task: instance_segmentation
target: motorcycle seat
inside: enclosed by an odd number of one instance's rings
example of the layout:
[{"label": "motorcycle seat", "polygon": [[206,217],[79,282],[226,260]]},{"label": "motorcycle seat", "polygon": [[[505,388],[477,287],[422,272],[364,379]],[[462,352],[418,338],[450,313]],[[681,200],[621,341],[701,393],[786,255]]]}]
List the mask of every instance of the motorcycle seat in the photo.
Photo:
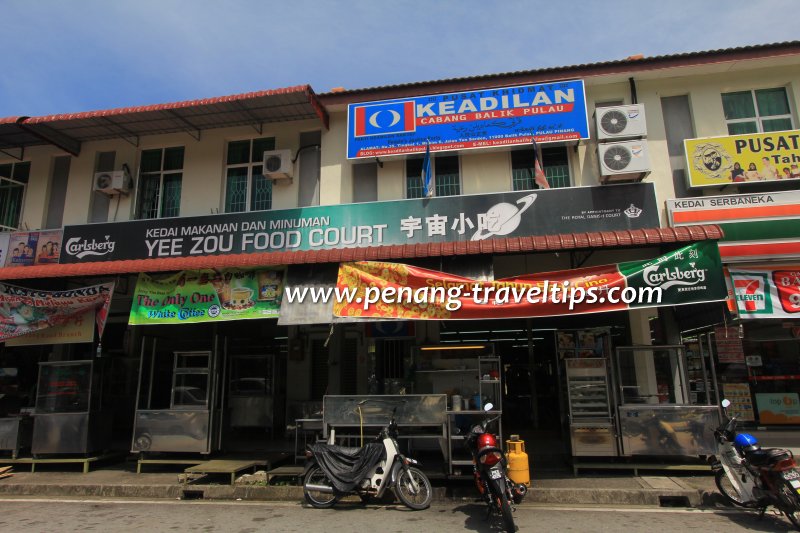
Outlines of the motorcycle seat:
[{"label": "motorcycle seat", "polygon": [[347,456],[355,458],[364,453],[367,448],[355,447],[351,447],[321,443],[318,443],[312,446],[312,449],[317,450],[326,450],[330,452],[334,452],[335,454]]},{"label": "motorcycle seat", "polygon": [[753,451],[746,454],[747,461],[754,466],[765,466],[773,464],[783,460],[793,458],[792,454],[789,450],[777,448],[767,448]]}]

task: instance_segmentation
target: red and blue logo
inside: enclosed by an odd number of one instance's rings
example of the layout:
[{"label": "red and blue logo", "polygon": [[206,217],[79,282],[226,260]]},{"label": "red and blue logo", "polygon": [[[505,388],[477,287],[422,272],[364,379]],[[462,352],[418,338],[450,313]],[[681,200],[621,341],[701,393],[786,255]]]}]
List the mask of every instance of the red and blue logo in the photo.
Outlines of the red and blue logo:
[{"label": "red and blue logo", "polygon": [[355,125],[354,136],[359,137],[384,134],[393,134],[407,132],[412,132],[416,131],[415,106],[413,101],[401,101],[388,103],[373,104],[355,107],[354,111]]}]

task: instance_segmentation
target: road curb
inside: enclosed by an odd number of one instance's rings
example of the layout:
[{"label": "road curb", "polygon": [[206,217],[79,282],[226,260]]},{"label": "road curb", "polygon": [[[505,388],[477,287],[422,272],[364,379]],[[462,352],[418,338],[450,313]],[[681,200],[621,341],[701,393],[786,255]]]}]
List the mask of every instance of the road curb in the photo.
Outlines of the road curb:
[{"label": "road curb", "polygon": [[[58,497],[69,498],[88,497],[111,498],[166,499],[238,500],[253,501],[302,501],[303,491],[301,486],[207,485],[192,484],[176,485],[78,484],[74,485],[61,484],[1,483],[0,496]],[[698,507],[704,505],[709,496],[700,490],[678,490],[559,488],[535,488],[529,491],[525,503],[576,505],[635,505],[656,506],[663,505],[667,502],[672,505]],[[434,487],[434,501],[439,503],[476,501],[477,493],[470,487]]]}]

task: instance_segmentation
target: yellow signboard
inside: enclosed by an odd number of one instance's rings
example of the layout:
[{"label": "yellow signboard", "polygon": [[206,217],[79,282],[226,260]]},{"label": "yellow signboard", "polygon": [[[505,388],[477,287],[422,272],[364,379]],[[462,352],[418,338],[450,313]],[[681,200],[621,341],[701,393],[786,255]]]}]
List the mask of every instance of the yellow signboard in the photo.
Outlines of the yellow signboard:
[{"label": "yellow signboard", "polygon": [[750,134],[697,139],[688,139],[684,141],[687,161],[689,187],[720,186],[733,183],[746,183],[800,178],[800,130],[785,131],[760,134]]}]

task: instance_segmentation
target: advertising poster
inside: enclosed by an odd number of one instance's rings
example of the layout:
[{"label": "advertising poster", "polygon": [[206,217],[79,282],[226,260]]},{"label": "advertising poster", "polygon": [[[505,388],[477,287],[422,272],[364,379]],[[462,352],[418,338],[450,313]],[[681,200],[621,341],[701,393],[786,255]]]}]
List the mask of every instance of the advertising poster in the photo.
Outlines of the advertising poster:
[{"label": "advertising poster", "polygon": [[756,393],[756,404],[759,415],[759,420],[761,424],[800,424],[800,400],[797,393]]},{"label": "advertising poster", "polygon": [[347,159],[418,153],[425,152],[429,143],[431,152],[529,144],[534,138],[538,142],[546,142],[587,139],[589,132],[583,80],[572,80],[553,83],[510,87],[352,104],[348,106]]},{"label": "advertising poster", "polygon": [[19,346],[42,345],[65,344],[74,343],[93,342],[94,338],[94,310],[89,310],[81,314],[76,315],[60,325],[38,330],[22,336],[9,339],[5,341],[6,346]]},{"label": "advertising poster", "polygon": [[755,421],[754,410],[749,383],[722,383],[723,398],[728,400],[732,403],[728,408],[728,415],[735,416],[741,421]]},{"label": "advertising poster", "polygon": [[65,226],[60,264],[68,264],[135,259],[262,253],[281,251],[307,251],[415,244],[482,241],[486,239],[588,232],[660,228],[659,212],[653,183],[636,183],[597,187],[575,187],[541,190],[334,205],[165,219],[155,219]]},{"label": "advertising poster", "polygon": [[718,186],[734,183],[753,183],[769,181],[800,179],[800,129],[760,134],[749,134],[685,140],[689,187]]},{"label": "advertising poster", "polygon": [[739,335],[739,327],[716,327],[714,339],[717,351],[717,356],[720,363],[744,363],[745,359],[743,343]]},{"label": "advertising poster", "polygon": [[14,266],[26,266],[34,264],[37,247],[39,232],[13,232],[10,236],[5,266],[9,267]]},{"label": "advertising poster", "polygon": [[58,264],[60,255],[62,242],[62,234],[61,230],[49,230],[39,232],[36,255],[35,264]]},{"label": "advertising poster", "polygon": [[775,267],[759,267],[737,268],[729,267],[728,271],[731,285],[735,296],[737,311],[741,318],[800,318],[800,265],[790,265]]},{"label": "advertising poster", "polygon": [[[342,293],[347,289],[355,291],[356,298],[334,302],[334,315],[338,317],[360,317],[429,320],[446,319],[470,319],[553,316],[623,310],[638,307],[653,307],[725,300],[727,293],[716,241],[702,241],[679,249],[654,259],[501,279],[489,282],[476,280],[402,264],[370,261],[340,264],[336,288]],[[607,297],[612,291],[617,295],[623,288],[630,288],[639,294],[654,294],[654,289],[661,289],[660,303],[654,300],[626,303]],[[585,291],[586,299],[568,302],[562,289],[566,286]],[[439,287],[439,294],[432,292]]]},{"label": "advertising poster", "polygon": [[139,274],[128,324],[135,325],[176,324],[278,317],[283,290],[285,270],[267,268],[258,270],[231,268],[219,270],[182,271],[168,277],[157,279],[144,273]]},{"label": "advertising poster", "polygon": [[61,291],[47,291],[31,289],[0,283],[0,341],[29,334],[49,328],[62,325],[88,312],[92,312],[100,336],[102,336],[115,283],[107,283],[83,288]]}]

